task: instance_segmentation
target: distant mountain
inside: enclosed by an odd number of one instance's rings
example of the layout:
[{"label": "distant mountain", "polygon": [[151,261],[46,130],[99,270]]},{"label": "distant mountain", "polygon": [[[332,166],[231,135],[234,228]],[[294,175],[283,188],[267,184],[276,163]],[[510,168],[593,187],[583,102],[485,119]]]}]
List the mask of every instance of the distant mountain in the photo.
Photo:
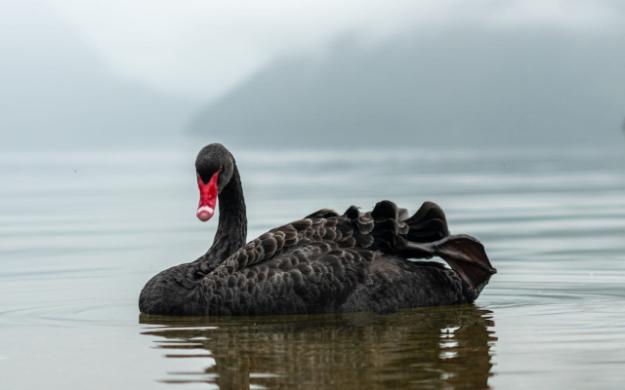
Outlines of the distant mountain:
[{"label": "distant mountain", "polygon": [[68,144],[90,142],[122,143],[131,138],[142,139],[164,135],[176,130],[180,133],[190,114],[190,104],[121,78],[109,69],[88,44],[83,41],[81,36],[56,15],[46,2],[34,0],[22,0],[18,6],[7,5],[0,14],[0,140],[3,145],[27,143],[33,145]]},{"label": "distant mountain", "polygon": [[623,142],[619,129],[625,109],[625,40],[622,32],[612,34],[511,30],[454,30],[456,31],[422,33],[396,38],[374,47],[360,45],[347,39],[319,58],[290,58],[274,63],[198,113],[191,124],[191,132],[230,142],[279,145],[332,144],[374,145],[379,144],[421,145],[440,144],[583,144]]}]

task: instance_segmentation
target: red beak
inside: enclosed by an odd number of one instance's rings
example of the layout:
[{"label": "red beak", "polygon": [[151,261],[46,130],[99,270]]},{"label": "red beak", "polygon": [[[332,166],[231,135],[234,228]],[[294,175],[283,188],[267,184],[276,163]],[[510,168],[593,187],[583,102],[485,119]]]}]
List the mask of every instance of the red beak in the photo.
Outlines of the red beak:
[{"label": "red beak", "polygon": [[198,186],[200,194],[200,199],[196,215],[201,221],[206,222],[214,215],[217,201],[218,191],[217,184],[220,171],[216,171],[212,176],[208,183],[204,183],[199,174],[197,177]]}]

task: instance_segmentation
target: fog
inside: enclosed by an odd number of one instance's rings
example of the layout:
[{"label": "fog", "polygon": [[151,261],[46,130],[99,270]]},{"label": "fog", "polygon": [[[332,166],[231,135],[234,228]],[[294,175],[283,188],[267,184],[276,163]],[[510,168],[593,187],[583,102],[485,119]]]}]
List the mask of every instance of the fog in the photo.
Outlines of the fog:
[{"label": "fog", "polygon": [[290,144],[324,142],[332,144],[344,143],[361,145],[409,143],[416,146],[424,144],[454,145],[507,144],[568,144],[621,142],[620,125],[625,114],[625,89],[618,87],[618,80],[625,80],[625,40],[596,40],[578,33],[537,33],[520,36],[510,32],[495,34],[486,30],[459,29],[425,36],[408,36],[370,48],[364,48],[349,40],[340,44],[318,62],[297,58],[274,64],[208,107],[196,117],[193,128],[198,135],[206,132],[247,143]]},{"label": "fog", "polygon": [[326,0],[299,2],[197,1],[185,2],[30,0],[16,1],[0,0],[0,85],[0,128],[3,145],[80,145],[87,143],[122,145],[200,136],[202,142],[213,140],[260,145],[325,145],[386,143],[391,144],[484,144],[549,143],[582,144],[623,142],[622,125],[625,114],[625,7],[614,1],[475,1],[469,6],[459,1],[348,1],[337,4]]},{"label": "fog", "polygon": [[18,143],[30,145],[74,145],[88,142],[120,143],[122,137],[129,140],[147,135],[160,135],[180,132],[187,117],[193,110],[187,99],[160,92],[148,84],[126,77],[114,72],[99,52],[70,25],[60,18],[53,8],[45,2],[26,1],[18,6],[2,6],[9,11],[0,13],[0,49],[2,53],[0,67],[0,126],[3,145]]}]

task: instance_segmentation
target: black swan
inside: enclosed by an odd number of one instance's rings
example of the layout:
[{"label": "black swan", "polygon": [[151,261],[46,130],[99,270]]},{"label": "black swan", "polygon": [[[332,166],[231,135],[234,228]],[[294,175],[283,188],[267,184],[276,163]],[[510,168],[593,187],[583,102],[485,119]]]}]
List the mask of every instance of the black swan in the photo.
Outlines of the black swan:
[{"label": "black swan", "polygon": [[[139,305],[141,313],[168,315],[254,315],[367,311],[385,313],[404,308],[473,302],[495,272],[480,242],[468,235],[449,235],[445,215],[435,203],[427,202],[412,216],[389,201],[379,201],[371,212],[361,213],[354,205],[341,215],[329,209],[323,209],[291,223],[275,228],[246,244],[247,220],[240,176],[233,155],[222,144],[210,144],[200,151],[195,162],[200,196],[197,217],[204,222],[211,219],[219,199],[219,224],[213,243],[208,252],[196,260],[164,270],[149,280],[140,294]],[[430,258],[436,256],[444,259],[452,269],[434,261],[411,261],[407,258]]]}]

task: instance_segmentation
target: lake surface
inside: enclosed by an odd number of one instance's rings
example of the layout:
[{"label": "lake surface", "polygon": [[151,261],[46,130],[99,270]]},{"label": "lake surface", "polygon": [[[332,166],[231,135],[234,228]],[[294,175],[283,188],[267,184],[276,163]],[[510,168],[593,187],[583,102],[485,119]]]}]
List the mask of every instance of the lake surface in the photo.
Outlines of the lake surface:
[{"label": "lake surface", "polygon": [[366,313],[309,316],[197,318],[169,318],[138,315],[137,298],[144,283],[155,273],[174,264],[194,259],[206,250],[215,231],[215,220],[204,225],[195,219],[197,193],[193,163],[198,148],[178,146],[134,150],[11,151],[0,154],[0,389],[83,388],[93,389],[320,388],[544,389],[571,388],[621,389],[625,380],[625,145],[604,149],[590,148],[467,150],[427,149],[324,151],[297,150],[273,151],[234,149],[242,176],[250,220],[249,238],[325,206],[341,211],[353,203],[369,210],[378,200],[389,199],[413,211],[425,200],[434,200],[446,210],[452,232],[473,234],[483,241],[498,272],[474,305],[408,310],[386,315]]}]

